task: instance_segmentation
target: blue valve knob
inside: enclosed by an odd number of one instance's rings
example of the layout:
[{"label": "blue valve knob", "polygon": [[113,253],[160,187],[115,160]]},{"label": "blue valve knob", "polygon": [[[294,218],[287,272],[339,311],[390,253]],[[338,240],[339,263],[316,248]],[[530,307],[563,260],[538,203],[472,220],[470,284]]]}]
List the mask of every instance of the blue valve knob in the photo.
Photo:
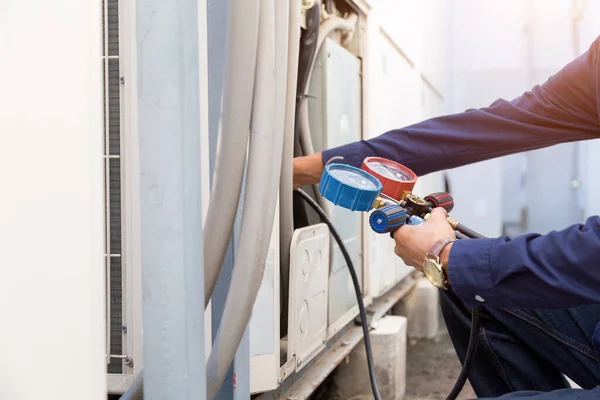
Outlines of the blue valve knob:
[{"label": "blue valve knob", "polygon": [[355,211],[361,211],[365,212],[371,210],[376,199],[380,194],[382,189],[382,185],[379,180],[367,172],[349,165],[332,163],[326,166],[321,177],[319,188],[321,195],[334,204]]},{"label": "blue valve knob", "polygon": [[373,231],[380,234],[393,232],[403,226],[407,221],[407,213],[405,209],[397,205],[389,205],[377,209],[372,212],[369,218],[370,225]]}]

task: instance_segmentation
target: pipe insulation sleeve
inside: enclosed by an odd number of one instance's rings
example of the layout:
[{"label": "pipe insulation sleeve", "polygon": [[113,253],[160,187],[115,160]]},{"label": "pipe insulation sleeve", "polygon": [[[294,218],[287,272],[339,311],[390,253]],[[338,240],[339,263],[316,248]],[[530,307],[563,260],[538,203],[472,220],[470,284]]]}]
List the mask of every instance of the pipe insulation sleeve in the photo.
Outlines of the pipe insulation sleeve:
[{"label": "pipe insulation sleeve", "polygon": [[[287,313],[289,290],[289,279],[290,245],[294,230],[293,209],[293,166],[295,115],[296,95],[301,27],[301,12],[302,0],[290,0],[287,72],[287,87],[282,164],[279,199],[280,203],[280,262],[282,310]],[[285,327],[280,327],[285,331]]]},{"label": "pipe insulation sleeve", "polygon": [[134,381],[124,394],[118,400],[144,400],[143,381],[143,369],[134,380]]},{"label": "pipe insulation sleeve", "polygon": [[[282,115],[284,109],[276,104],[285,105],[285,91],[280,89],[281,84],[285,89],[285,71],[287,64],[287,53],[288,3],[276,0],[261,1],[260,14],[259,39],[255,86],[252,114],[252,126],[250,140],[246,187],[239,243],[236,253],[232,277],[221,321],[207,365],[207,398],[212,399],[219,389],[236,352],[250,318],[254,303],[262,281],[277,201],[277,194],[280,175],[283,140],[283,118],[279,118],[274,114],[281,108]],[[274,48],[276,39],[280,42],[283,47]],[[283,98],[275,98],[279,94]]]},{"label": "pipe insulation sleeve", "polygon": [[228,12],[226,63],[223,86],[221,116],[213,182],[207,217],[204,230],[205,307],[210,299],[222,266],[233,228],[241,191],[251,120],[258,41],[260,0],[245,0],[235,4]]}]

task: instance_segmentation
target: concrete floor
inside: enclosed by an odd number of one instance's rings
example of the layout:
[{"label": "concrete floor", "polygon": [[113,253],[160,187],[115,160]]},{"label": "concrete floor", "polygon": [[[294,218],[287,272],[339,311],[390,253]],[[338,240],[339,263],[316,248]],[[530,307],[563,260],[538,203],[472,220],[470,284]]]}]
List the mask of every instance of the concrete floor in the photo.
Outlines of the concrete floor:
[{"label": "concrete floor", "polygon": [[[461,366],[444,325],[434,340],[409,340],[407,346],[407,383],[405,400],[443,400],[451,390],[460,372]],[[468,381],[457,399],[461,400],[472,399],[476,397]]]},{"label": "concrete floor", "polygon": [[[461,369],[461,365],[456,355],[440,313],[440,329],[436,337],[432,339],[408,339],[407,345],[406,388],[404,400],[444,400],[454,385]],[[349,400],[341,394],[334,379],[335,371],[310,398],[310,400]],[[476,397],[468,381],[458,397],[458,400],[466,400],[475,399]],[[350,400],[365,400],[372,399],[372,396],[359,396]]]}]

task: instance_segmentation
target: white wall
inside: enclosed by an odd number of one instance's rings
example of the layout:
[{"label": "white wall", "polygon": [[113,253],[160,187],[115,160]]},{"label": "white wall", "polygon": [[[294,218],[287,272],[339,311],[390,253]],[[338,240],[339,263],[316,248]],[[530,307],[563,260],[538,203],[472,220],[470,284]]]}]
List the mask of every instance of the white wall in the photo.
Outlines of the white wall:
[{"label": "white wall", "polygon": [[[586,50],[600,32],[596,25],[600,15],[600,4],[587,1],[557,0],[552,2],[540,0],[495,0],[484,2],[473,0],[451,0],[451,10],[447,17],[452,22],[447,47],[451,55],[450,112],[461,112],[468,108],[487,106],[498,98],[513,99],[536,84],[540,84],[579,54]],[[583,146],[568,144],[484,162],[450,171],[451,182],[457,205],[455,215],[468,225],[488,235],[500,235],[503,223],[515,223],[521,221],[521,210],[525,210],[527,214],[526,230],[543,232],[564,227],[579,220],[580,214],[578,209],[566,206],[577,203],[579,196],[585,213],[595,212],[594,192],[600,193],[586,171],[600,167],[594,152],[599,145],[589,143]],[[580,37],[579,52],[575,49],[573,31],[573,12],[578,5],[583,5],[581,22],[578,29]],[[540,205],[538,198],[551,198],[570,211],[554,217],[552,209]],[[572,178],[583,180],[582,188],[574,191],[570,186]],[[580,158],[581,170],[564,167],[578,162],[567,159],[572,156]],[[460,206],[476,200],[471,210]],[[558,157],[566,161],[560,165],[554,162]]]},{"label": "white wall", "polygon": [[0,399],[106,399],[104,344],[104,299],[102,130],[101,9],[99,3],[75,0],[52,2],[41,0],[19,1],[0,1],[0,117],[0,181],[2,185],[0,200],[0,252],[2,256],[3,277],[0,281],[0,301],[2,305]]},{"label": "white wall", "polygon": [[[467,109],[487,106],[499,98],[514,98],[525,90],[527,79],[527,60],[528,44],[525,38],[528,10],[525,3],[521,0],[498,1],[452,0],[448,16],[451,26],[446,45],[449,49],[451,60],[451,69],[449,102],[450,112],[462,112]],[[502,233],[502,214],[508,210],[503,209],[503,171],[506,165],[516,166],[511,174],[517,177],[520,173],[517,162],[495,159],[456,169],[449,172],[452,193],[456,202],[454,216],[470,227],[486,235],[497,236]]]}]

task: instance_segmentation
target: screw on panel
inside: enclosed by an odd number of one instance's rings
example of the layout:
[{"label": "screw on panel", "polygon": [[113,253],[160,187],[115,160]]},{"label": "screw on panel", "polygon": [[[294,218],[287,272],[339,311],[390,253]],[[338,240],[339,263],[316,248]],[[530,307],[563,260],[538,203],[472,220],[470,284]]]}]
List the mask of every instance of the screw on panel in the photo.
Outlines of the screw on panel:
[{"label": "screw on panel", "polygon": [[131,356],[127,356],[124,360],[126,365],[129,367],[132,367],[133,365],[133,358]]},{"label": "screw on panel", "polygon": [[122,331],[122,333],[127,333],[127,327],[126,325],[122,325],[121,329]]},{"label": "screw on panel", "polygon": [[120,78],[120,84],[125,84],[125,78],[126,77],[122,76]]}]

